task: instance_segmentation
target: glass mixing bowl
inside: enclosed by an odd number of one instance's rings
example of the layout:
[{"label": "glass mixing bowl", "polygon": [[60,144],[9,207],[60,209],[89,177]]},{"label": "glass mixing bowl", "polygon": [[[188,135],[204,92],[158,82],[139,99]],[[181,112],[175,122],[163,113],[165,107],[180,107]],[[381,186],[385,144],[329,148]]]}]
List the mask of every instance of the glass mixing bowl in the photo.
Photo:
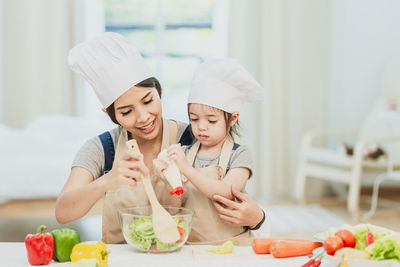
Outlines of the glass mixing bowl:
[{"label": "glass mixing bowl", "polygon": [[135,207],[122,209],[118,210],[120,225],[125,239],[127,243],[139,251],[153,253],[161,253],[174,251],[183,246],[187,239],[191,229],[191,224],[194,211],[190,209],[178,207],[167,206],[163,206],[172,216],[177,224],[178,230],[180,234],[180,238],[177,242],[169,243],[163,243],[155,236],[152,223],[151,213],[152,211],[151,206],[145,206],[143,207]]}]

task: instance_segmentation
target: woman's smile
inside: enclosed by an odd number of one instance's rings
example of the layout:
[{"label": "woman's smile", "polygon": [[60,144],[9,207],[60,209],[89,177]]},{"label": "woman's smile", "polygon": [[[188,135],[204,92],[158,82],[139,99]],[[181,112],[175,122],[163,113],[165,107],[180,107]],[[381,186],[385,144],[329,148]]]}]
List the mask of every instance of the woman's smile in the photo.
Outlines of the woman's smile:
[{"label": "woman's smile", "polygon": [[155,128],[155,119],[148,124],[143,127],[138,128],[141,132],[147,134],[152,132]]}]

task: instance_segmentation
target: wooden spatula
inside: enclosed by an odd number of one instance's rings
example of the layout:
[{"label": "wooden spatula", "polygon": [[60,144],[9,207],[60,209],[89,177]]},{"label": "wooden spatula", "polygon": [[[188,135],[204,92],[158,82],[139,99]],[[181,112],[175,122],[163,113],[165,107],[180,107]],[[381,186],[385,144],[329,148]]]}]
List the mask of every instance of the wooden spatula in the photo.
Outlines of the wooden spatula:
[{"label": "wooden spatula", "polygon": [[[142,175],[141,179],[143,182],[144,187],[152,208],[152,221],[154,232],[156,236],[161,242],[170,243],[178,241],[180,237],[176,223],[172,217],[161,205],[156,197],[154,190],[149,177],[143,177]],[[126,142],[127,148],[135,151],[140,152],[136,140],[132,139]]]}]

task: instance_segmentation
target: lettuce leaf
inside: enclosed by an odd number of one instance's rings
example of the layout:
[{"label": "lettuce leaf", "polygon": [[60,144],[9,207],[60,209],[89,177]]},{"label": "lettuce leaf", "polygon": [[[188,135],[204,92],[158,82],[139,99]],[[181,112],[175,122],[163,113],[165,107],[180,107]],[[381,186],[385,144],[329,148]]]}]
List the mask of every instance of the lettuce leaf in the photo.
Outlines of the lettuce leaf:
[{"label": "lettuce leaf", "polygon": [[373,225],[369,224],[360,224],[353,227],[354,234],[357,240],[355,248],[356,249],[364,250],[366,247],[366,233],[370,231],[373,234],[374,238],[374,242],[375,242],[383,237],[391,234],[394,233],[394,232],[386,228]]},{"label": "lettuce leaf", "polygon": [[[153,227],[152,222],[151,216],[147,216],[139,219],[134,220],[131,225],[125,225],[124,230],[125,234],[127,234],[129,239],[140,248],[148,252],[151,249],[152,245],[156,245],[157,250],[162,251],[168,250],[178,245],[180,242],[166,243],[162,242],[156,238]],[[185,222],[181,221],[177,218],[175,218],[177,225],[182,228],[186,232]]]},{"label": "lettuce leaf", "polygon": [[376,241],[365,249],[365,251],[371,255],[371,259],[377,260],[390,259],[394,259],[398,261],[400,261],[400,234],[398,233],[394,233],[385,236]]}]

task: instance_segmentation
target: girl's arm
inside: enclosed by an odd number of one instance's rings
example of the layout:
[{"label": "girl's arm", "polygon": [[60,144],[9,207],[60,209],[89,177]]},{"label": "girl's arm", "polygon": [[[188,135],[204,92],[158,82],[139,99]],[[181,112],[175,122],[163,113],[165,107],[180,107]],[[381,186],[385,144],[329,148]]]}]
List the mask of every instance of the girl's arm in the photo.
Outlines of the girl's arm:
[{"label": "girl's arm", "polygon": [[232,185],[232,194],[241,202],[232,201],[228,199],[218,195],[214,195],[214,205],[218,213],[221,220],[226,223],[235,226],[248,226],[251,230],[255,230],[261,227],[265,220],[265,214],[261,208],[252,200],[248,194],[240,192],[234,187]]},{"label": "girl's arm", "polygon": [[191,182],[197,188],[205,195],[212,200],[215,194],[222,196],[229,199],[233,198],[231,191],[231,186],[234,185],[239,191],[243,189],[250,175],[250,171],[246,168],[236,168],[229,170],[223,180],[213,180],[208,178],[207,175],[194,168],[191,166],[186,169],[182,171],[183,175],[185,175]]},{"label": "girl's arm", "polygon": [[95,180],[91,172],[81,167],[73,167],[71,173],[56,202],[55,213],[57,221],[62,224],[70,222],[83,217],[101,197],[103,197],[105,192],[109,190],[115,189],[122,184],[126,184],[132,186],[136,185],[136,181],[140,176],[141,174],[148,175],[148,170],[143,162],[143,155],[132,151],[127,151],[122,160],[115,165],[111,171]]},{"label": "girl's arm", "polygon": [[231,191],[231,186],[233,185],[239,190],[243,189],[250,175],[250,171],[246,168],[241,168],[241,167],[230,169],[223,180],[212,180],[207,177],[207,175],[192,167],[188,162],[182,149],[179,145],[173,145],[168,148],[168,154],[171,160],[174,160],[179,168],[182,174],[186,176],[191,182],[197,188],[205,195],[212,200],[214,194],[220,195],[226,198],[231,199],[233,198]]}]

